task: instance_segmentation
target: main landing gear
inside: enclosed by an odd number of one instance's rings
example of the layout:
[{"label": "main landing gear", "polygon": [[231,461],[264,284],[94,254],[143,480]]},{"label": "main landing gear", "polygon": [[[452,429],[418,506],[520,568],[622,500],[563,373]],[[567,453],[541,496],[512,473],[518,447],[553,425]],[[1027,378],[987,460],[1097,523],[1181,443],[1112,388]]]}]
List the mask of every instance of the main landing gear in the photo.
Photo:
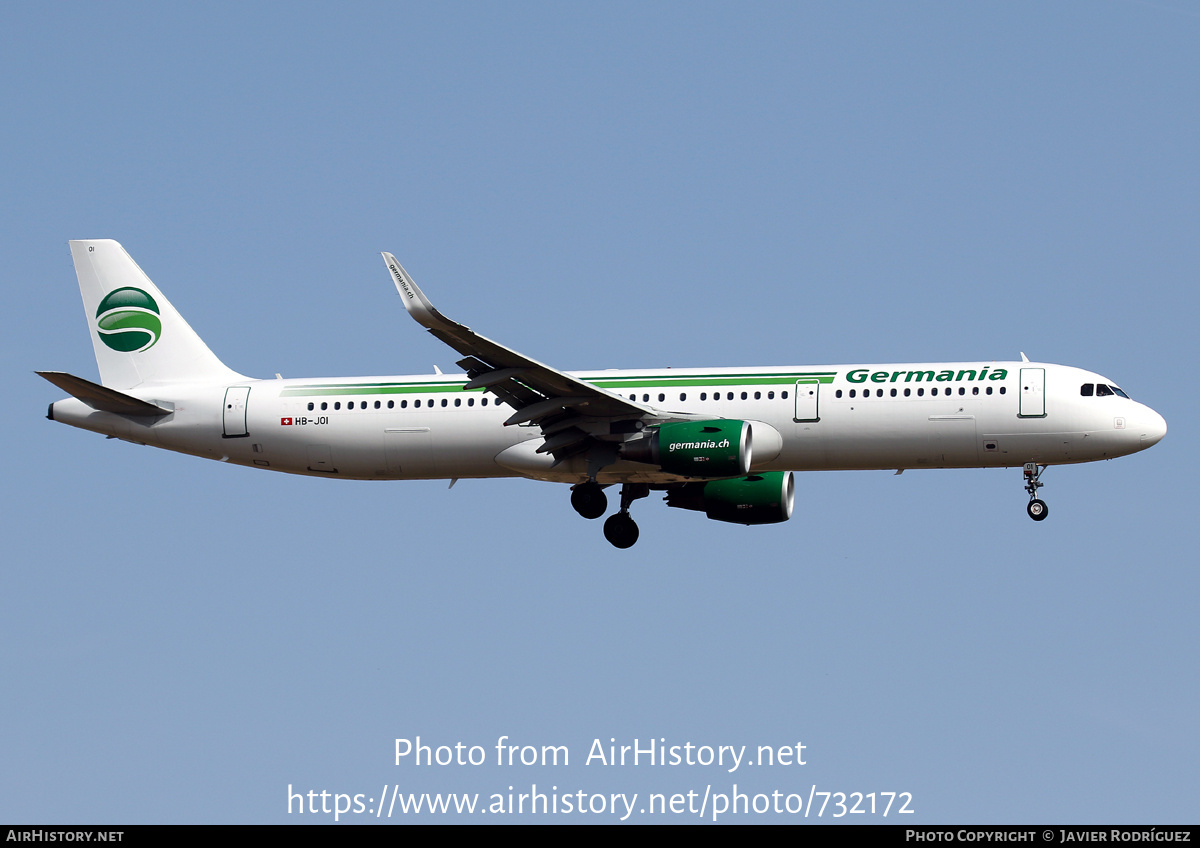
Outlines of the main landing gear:
[{"label": "main landing gear", "polygon": [[626,509],[612,515],[605,521],[603,530],[605,537],[611,544],[620,549],[626,549],[632,547],[638,539],[640,534],[639,528]]},{"label": "main landing gear", "polygon": [[1040,482],[1040,476],[1047,466],[1040,466],[1034,462],[1024,464],[1024,477],[1026,481],[1025,490],[1030,494],[1030,500],[1027,507],[1027,512],[1031,519],[1038,521],[1044,520],[1048,515],[1048,507],[1046,503],[1037,497],[1037,492],[1044,484]]},{"label": "main landing gear", "polygon": [[629,508],[634,500],[647,497],[650,490],[647,484],[624,483],[621,489],[620,511],[609,517],[604,523],[604,534],[606,539],[617,548],[626,549],[633,546],[639,538],[639,529],[629,512]]},{"label": "main landing gear", "polygon": [[583,517],[589,519],[596,519],[603,515],[607,509],[608,502],[602,486],[592,480],[572,487],[571,494],[571,506]]},{"label": "main landing gear", "polygon": [[[648,496],[650,490],[648,484],[638,484],[626,483],[621,486],[620,510],[609,517],[604,523],[604,534],[606,539],[617,548],[626,549],[633,546],[639,538],[639,528],[630,515],[629,508],[634,500]],[[572,507],[582,516],[589,519],[599,518],[607,510],[607,498],[602,486],[594,481],[590,481],[572,486],[571,497]]]}]

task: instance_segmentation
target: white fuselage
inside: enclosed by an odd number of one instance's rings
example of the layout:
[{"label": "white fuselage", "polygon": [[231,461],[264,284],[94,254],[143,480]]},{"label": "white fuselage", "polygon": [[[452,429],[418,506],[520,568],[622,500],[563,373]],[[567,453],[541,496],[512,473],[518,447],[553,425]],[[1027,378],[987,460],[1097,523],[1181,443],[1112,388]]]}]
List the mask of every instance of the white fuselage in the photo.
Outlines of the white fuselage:
[{"label": "white fuselage", "polygon": [[[745,369],[736,368],[582,372],[571,375],[614,393],[675,413],[752,422],[754,471],[992,467],[1089,462],[1133,453],[1157,443],[1167,429],[1162,417],[1148,407],[1117,394],[1083,396],[1082,385],[1114,385],[1102,376],[1072,367],[1030,362],[986,362]],[[482,390],[464,391],[464,374],[376,378],[246,380],[221,386],[196,383],[141,385],[127,393],[175,410],[155,419],[97,411],[73,397],[51,405],[53,420],[139,443],[233,463],[289,473],[357,479],[431,479],[521,476],[574,483],[588,479],[584,459],[570,459],[556,466],[552,457],[535,452],[543,439],[537,426],[503,426],[513,410]],[[684,479],[643,464],[620,460],[599,472],[598,482],[667,483]]]}]

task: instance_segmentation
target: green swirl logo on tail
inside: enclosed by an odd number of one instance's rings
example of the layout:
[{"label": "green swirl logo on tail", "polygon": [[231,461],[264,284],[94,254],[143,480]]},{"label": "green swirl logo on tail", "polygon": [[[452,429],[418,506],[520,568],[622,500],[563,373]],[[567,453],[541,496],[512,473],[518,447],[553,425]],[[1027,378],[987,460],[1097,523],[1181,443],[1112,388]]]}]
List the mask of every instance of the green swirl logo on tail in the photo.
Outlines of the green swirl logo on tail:
[{"label": "green swirl logo on tail", "polygon": [[161,333],[161,323],[158,306],[152,297],[142,290],[131,287],[123,287],[110,292],[100,303],[96,314],[99,336],[109,348],[122,352],[139,352],[147,350],[157,342]]}]

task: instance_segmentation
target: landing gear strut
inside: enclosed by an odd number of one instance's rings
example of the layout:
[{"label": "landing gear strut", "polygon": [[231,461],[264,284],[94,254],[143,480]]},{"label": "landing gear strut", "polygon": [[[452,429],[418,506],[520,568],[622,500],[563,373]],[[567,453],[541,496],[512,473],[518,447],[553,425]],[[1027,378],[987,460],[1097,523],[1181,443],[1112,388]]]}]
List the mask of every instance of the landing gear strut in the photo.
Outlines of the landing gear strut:
[{"label": "landing gear strut", "polygon": [[583,517],[589,519],[596,519],[603,515],[607,509],[608,502],[602,486],[593,481],[589,481],[572,487],[571,494],[571,506]]},{"label": "landing gear strut", "polygon": [[630,515],[629,508],[634,500],[649,496],[649,486],[645,484],[624,483],[621,490],[621,504],[620,511],[609,517],[604,523],[604,534],[606,539],[617,548],[626,549],[633,546],[639,538],[639,530],[637,525]]},{"label": "landing gear strut", "polygon": [[1037,497],[1037,492],[1044,484],[1040,482],[1040,474],[1045,471],[1046,466],[1040,466],[1036,463],[1032,462],[1024,464],[1024,477],[1026,481],[1025,490],[1030,494],[1030,500],[1027,507],[1027,512],[1031,519],[1038,521],[1044,520],[1048,515],[1048,507],[1046,503]]}]

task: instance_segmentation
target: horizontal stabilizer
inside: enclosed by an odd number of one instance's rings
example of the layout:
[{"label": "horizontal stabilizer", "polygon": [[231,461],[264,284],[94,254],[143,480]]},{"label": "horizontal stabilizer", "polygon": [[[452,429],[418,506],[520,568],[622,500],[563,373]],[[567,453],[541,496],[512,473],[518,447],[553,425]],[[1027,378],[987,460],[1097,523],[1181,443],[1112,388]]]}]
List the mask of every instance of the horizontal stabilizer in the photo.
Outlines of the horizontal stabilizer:
[{"label": "horizontal stabilizer", "polygon": [[96,410],[131,416],[160,416],[172,413],[174,409],[168,409],[97,384],[87,380],[64,372],[44,371],[36,371],[37,374]]}]

